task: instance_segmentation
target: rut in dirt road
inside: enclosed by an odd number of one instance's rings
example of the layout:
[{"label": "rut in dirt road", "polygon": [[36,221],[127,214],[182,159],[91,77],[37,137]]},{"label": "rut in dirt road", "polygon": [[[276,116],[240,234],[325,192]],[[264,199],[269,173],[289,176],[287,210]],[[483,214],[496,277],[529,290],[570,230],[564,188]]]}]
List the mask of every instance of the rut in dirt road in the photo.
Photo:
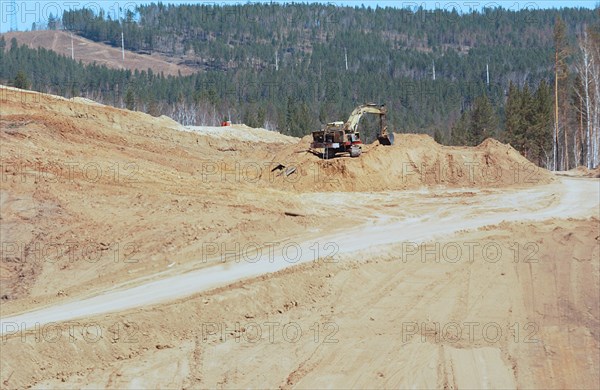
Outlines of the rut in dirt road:
[{"label": "rut in dirt road", "polygon": [[[484,202],[469,209],[460,204],[450,206],[452,212],[448,213],[448,204],[441,207],[433,214],[419,216],[415,219],[379,223],[375,220],[373,225],[356,227],[329,237],[320,237],[325,242],[335,242],[340,249],[339,255],[369,250],[371,254],[386,245],[402,242],[421,242],[462,230],[473,229],[506,221],[542,220],[548,218],[584,217],[597,214],[600,196],[600,188],[597,182],[563,178],[563,182],[533,189],[503,191],[484,197]],[[243,262],[233,265],[225,264],[145,283],[131,288],[107,292],[97,296],[54,306],[2,319],[2,333],[9,332],[12,325],[25,323],[26,328],[39,324],[64,321],[106,313],[115,312],[178,299],[240,280],[278,271],[293,265],[315,260],[311,247],[314,243],[310,241],[300,245],[300,255],[291,261],[281,255],[270,258],[266,254],[254,263]],[[548,198],[557,194],[559,198],[548,205]],[[503,205],[512,205],[512,211],[507,211]],[[440,203],[447,201],[440,197]]]}]

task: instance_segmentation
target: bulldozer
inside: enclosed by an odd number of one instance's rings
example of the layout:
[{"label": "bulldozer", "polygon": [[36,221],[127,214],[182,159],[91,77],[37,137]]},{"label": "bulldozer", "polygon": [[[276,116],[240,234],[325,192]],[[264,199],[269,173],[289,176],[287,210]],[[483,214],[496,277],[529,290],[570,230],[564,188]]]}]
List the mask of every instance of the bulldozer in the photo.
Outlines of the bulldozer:
[{"label": "bulldozer", "polygon": [[334,158],[339,153],[349,153],[350,157],[359,157],[362,153],[362,142],[358,128],[360,120],[364,114],[372,114],[379,115],[379,132],[377,137],[380,144],[388,146],[393,145],[394,141],[394,136],[392,132],[388,134],[386,121],[387,109],[385,105],[381,105],[371,103],[361,105],[355,108],[345,123],[340,121],[328,123],[322,130],[312,132],[313,140],[311,144],[311,149],[323,149],[322,157],[326,159]]}]

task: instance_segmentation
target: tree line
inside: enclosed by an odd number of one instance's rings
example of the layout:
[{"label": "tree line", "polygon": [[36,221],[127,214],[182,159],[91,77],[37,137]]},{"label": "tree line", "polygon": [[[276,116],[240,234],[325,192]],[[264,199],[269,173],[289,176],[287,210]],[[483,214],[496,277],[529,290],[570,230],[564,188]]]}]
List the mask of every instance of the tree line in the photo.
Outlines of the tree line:
[{"label": "tree line", "polygon": [[[502,108],[504,115],[504,126],[499,126],[500,115],[496,112],[485,94],[477,98],[472,106],[465,111],[451,129],[450,142],[455,145],[476,145],[489,136],[496,136],[514,147],[530,160],[541,166],[554,170],[566,170],[579,166],[584,166],[591,169],[600,166],[600,10],[598,10],[598,18],[595,24],[581,26],[577,38],[575,47],[570,47],[564,21],[559,15],[555,20],[553,35],[553,58],[554,62],[553,87],[542,79],[534,92],[527,83],[522,87],[510,83],[505,103]],[[436,138],[443,139],[438,133]]]},{"label": "tree line", "polygon": [[[427,132],[445,144],[476,144],[489,135],[509,142],[532,161],[547,167],[571,167],[592,157],[598,117],[594,69],[598,68],[596,31],[599,18],[596,11],[584,9],[536,10],[485,9],[480,12],[359,7],[335,7],[323,4],[171,5],[158,4],[143,5],[120,18],[87,9],[66,11],[55,25],[93,40],[119,46],[124,32],[126,49],[142,52],[161,52],[199,70],[194,76],[174,77],[147,71],[116,70],[96,65],[84,65],[43,49],[35,50],[0,40],[0,80],[14,82],[20,70],[32,89],[68,96],[84,96],[106,104],[144,111],[154,115],[168,114],[185,124],[216,125],[226,118],[300,137],[332,120],[344,120],[356,105],[367,102],[388,103],[391,127],[398,132]],[[579,50],[571,53],[559,51],[563,72],[555,89],[557,38],[553,26],[560,16],[564,47],[586,47],[587,57]],[[553,106],[555,91],[559,91],[559,130],[555,132]],[[368,141],[375,139],[376,125],[363,131]],[[587,45],[581,46],[584,29],[587,33]]]}]

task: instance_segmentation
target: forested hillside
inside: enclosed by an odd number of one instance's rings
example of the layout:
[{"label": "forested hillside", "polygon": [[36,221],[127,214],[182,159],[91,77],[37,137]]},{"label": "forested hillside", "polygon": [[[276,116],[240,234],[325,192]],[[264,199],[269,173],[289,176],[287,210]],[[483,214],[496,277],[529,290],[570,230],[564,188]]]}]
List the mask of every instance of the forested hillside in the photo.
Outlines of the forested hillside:
[{"label": "forested hillside", "polygon": [[[65,12],[57,26],[96,41],[120,46],[123,31],[126,49],[142,52],[157,52],[179,58],[181,63],[198,68],[198,74],[185,77],[166,77],[151,71],[135,73],[79,64],[44,50],[30,50],[12,41],[1,56],[0,79],[12,82],[20,71],[33,89],[70,96],[83,95],[106,103],[145,111],[155,115],[168,114],[187,124],[216,124],[226,117],[234,121],[279,130],[287,134],[302,136],[330,121],[345,119],[355,105],[365,102],[388,103],[391,126],[398,132],[428,132],[444,143],[477,143],[487,135],[526,145],[519,150],[541,165],[548,165],[546,139],[553,134],[553,118],[527,119],[536,132],[528,132],[525,138],[543,137],[545,142],[525,142],[515,135],[514,125],[507,133],[506,109],[509,91],[525,91],[531,106],[552,114],[555,58],[555,26],[558,16],[565,22],[565,46],[572,48],[564,59],[567,72],[560,86],[563,93],[564,129],[580,124],[580,118],[568,108],[574,104],[579,39],[588,27],[592,33],[600,18],[597,11],[578,9],[513,11],[500,8],[462,14],[452,10],[439,10],[348,7],[314,4],[254,4],[230,6],[153,4],[140,7],[120,21],[85,9]],[[366,129],[366,136],[372,141],[375,129]],[[477,120],[485,124],[485,132],[478,128]]]}]

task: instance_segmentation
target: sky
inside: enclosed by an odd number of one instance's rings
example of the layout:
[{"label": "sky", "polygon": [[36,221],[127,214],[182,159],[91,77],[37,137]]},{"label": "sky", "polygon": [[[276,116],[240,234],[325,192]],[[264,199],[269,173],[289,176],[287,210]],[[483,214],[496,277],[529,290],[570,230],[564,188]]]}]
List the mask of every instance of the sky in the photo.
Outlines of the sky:
[{"label": "sky", "polygon": [[[88,7],[97,10],[103,8],[111,17],[123,15],[126,9],[134,10],[137,5],[149,3],[152,1],[128,0],[0,0],[0,32],[10,31],[15,21],[18,31],[30,30],[34,22],[38,25],[45,25],[50,15],[61,15],[66,10]],[[479,10],[485,7],[492,7],[501,6],[511,10],[574,7],[595,8],[600,4],[600,0],[508,0],[414,0],[343,0],[321,1],[304,1],[299,2],[315,2],[338,5],[382,7],[408,8],[413,9],[419,6],[429,10],[440,9],[456,9],[460,12],[468,12],[474,8]],[[228,0],[192,1],[180,0],[164,0],[163,3],[184,4],[200,3],[209,4],[240,4],[261,2],[266,3],[274,2],[279,3],[285,3],[290,1],[278,0],[258,0],[250,1]]]}]

